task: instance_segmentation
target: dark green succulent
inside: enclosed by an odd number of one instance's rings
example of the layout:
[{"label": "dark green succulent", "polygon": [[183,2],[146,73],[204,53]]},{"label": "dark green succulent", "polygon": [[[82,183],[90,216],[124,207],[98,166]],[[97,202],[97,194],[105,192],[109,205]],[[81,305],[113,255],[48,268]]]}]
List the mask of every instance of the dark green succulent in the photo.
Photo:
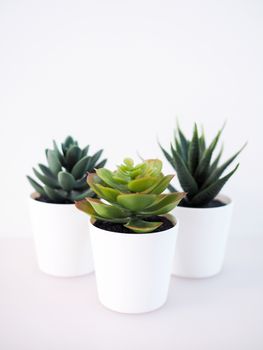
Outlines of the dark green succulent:
[{"label": "dark green succulent", "polygon": [[174,193],[162,194],[172,179],[174,175],[168,175],[164,176],[161,171],[162,169],[162,162],[157,159],[146,160],[136,166],[131,158],[125,158],[123,164],[119,166],[114,172],[104,168],[96,169],[96,173],[92,173],[88,175],[87,181],[91,188],[102,200],[93,198],[87,198],[82,201],[76,202],[76,207],[90,215],[93,219],[114,223],[119,223],[134,232],[141,233],[152,232],[161,226],[163,222],[157,221],[153,222],[147,221],[148,217],[162,215],[167,213],[177,206],[180,201],[185,195],[185,193]]},{"label": "dark green succulent", "polygon": [[40,194],[40,200],[46,201],[52,203],[74,203],[74,201],[83,199],[88,196],[93,196],[94,192],[90,188],[86,181],[87,172],[93,172],[95,168],[100,168],[104,166],[106,162],[106,159],[100,160],[103,150],[97,151],[94,155],[90,156],[88,155],[89,145],[82,149],[79,147],[78,142],[69,135],[61,145],[60,149],[55,141],[53,141],[53,149],[47,149],[46,152],[47,165],[39,164],[39,170],[32,168],[35,175],[41,183],[39,183],[29,176],[27,176],[28,179],[33,188]]},{"label": "dark green succulent", "polygon": [[[223,176],[222,176],[227,168],[236,158],[246,145],[246,144],[236,153],[221,165],[219,164],[223,150],[223,147],[221,149],[215,158],[213,158],[213,154],[220,138],[224,127],[220,130],[210,144],[207,147],[204,132],[199,133],[197,126],[195,123],[192,137],[190,140],[186,138],[178,124],[174,134],[174,139],[171,143],[170,152],[165,150],[160,144],[160,146],[166,158],[175,170],[182,188],[187,194],[183,201],[181,203],[182,206],[197,207],[203,207],[209,205],[215,198],[225,184],[238,168],[239,164],[236,165],[233,170]],[[172,192],[177,190],[171,185],[169,188]]]}]

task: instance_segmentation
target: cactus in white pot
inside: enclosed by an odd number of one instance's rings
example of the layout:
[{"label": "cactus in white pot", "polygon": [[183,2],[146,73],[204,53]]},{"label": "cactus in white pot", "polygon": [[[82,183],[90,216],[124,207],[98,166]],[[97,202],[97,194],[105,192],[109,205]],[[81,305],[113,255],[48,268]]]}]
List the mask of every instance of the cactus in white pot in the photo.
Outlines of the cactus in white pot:
[{"label": "cactus in white pot", "polygon": [[[181,187],[187,194],[178,207],[174,212],[181,222],[180,230],[176,250],[173,273],[182,277],[194,277],[198,278],[212,276],[221,271],[223,264],[226,243],[228,234],[232,211],[232,201],[227,197],[220,194],[221,190],[226,183],[238,169],[239,164],[235,165],[232,169],[225,174],[228,168],[235,160],[244,148],[246,144],[241,147],[238,151],[227,160],[222,163],[220,163],[223,152],[223,146],[214,157],[215,150],[218,144],[224,127],[220,129],[212,141],[208,145],[203,129],[200,133],[195,123],[192,136],[189,140],[182,131],[178,124],[174,134],[174,138],[170,146],[170,151],[166,150],[160,145],[160,146],[165,157],[175,170]],[[170,184],[169,188],[171,192],[176,191],[175,187]]]},{"label": "cactus in white pot", "polygon": [[79,147],[78,142],[70,136],[59,146],[53,140],[53,148],[45,151],[47,162],[46,164],[39,164],[38,169],[33,168],[33,170],[36,180],[29,176],[27,176],[30,183],[36,192],[31,195],[29,202],[31,222],[34,235],[38,264],[41,271],[56,276],[69,277],[82,275],[93,271],[93,262],[90,244],[89,234],[86,223],[82,215],[78,215],[75,210],[74,201],[79,200],[88,196],[95,196],[95,194],[90,188],[86,181],[87,173],[93,171],[95,167],[99,168],[106,163],[106,159],[101,160],[102,149],[92,155],[88,155],[89,145],[83,148]]}]

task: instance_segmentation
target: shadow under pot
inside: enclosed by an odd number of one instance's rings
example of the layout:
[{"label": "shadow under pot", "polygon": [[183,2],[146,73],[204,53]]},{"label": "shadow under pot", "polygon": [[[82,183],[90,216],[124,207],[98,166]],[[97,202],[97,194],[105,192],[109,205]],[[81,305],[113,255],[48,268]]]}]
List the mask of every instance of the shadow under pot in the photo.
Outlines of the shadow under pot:
[{"label": "shadow under pot", "polygon": [[90,225],[90,233],[93,252],[98,295],[100,301],[106,308],[123,313],[143,313],[155,310],[163,305],[167,299],[178,228],[178,224],[173,217],[169,215],[164,215],[175,225],[171,228],[160,232],[144,233],[124,233],[107,231],[98,227],[94,226],[95,220],[92,219]]},{"label": "shadow under pot", "polygon": [[48,203],[38,200],[39,194],[33,193],[29,200],[30,217],[35,243],[37,260],[39,268],[42,272],[55,276],[62,277],[74,277],[84,275],[93,272],[94,268],[89,234],[86,217],[76,209],[74,204],[60,204]]},{"label": "shadow under pot", "polygon": [[198,208],[182,207],[178,206],[173,212],[180,221],[180,229],[176,246],[173,268],[173,274],[180,277],[193,278],[202,278],[214,276],[220,272],[223,266],[227,240],[232,214],[232,209],[233,205],[231,200],[226,196],[220,195],[216,199],[222,202],[222,206],[207,208]]}]

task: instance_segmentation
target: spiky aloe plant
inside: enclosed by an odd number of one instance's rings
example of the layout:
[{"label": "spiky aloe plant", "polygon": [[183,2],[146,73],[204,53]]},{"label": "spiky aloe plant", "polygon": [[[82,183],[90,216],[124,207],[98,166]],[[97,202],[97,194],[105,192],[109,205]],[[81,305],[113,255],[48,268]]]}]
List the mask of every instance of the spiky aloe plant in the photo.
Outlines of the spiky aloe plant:
[{"label": "spiky aloe plant", "polygon": [[91,156],[88,155],[89,145],[82,149],[79,147],[78,142],[70,136],[68,136],[59,148],[56,142],[53,140],[53,149],[47,149],[46,152],[47,166],[43,164],[39,164],[39,170],[32,168],[35,175],[41,183],[39,183],[29,176],[27,176],[28,179],[33,188],[40,194],[42,200],[53,203],[74,203],[74,201],[83,199],[84,197],[95,195],[86,182],[87,172],[93,172],[95,168],[99,168],[104,166],[106,162],[106,159],[99,161],[103,150],[100,150]]},{"label": "spiky aloe plant", "polygon": [[[233,170],[228,173],[224,176],[222,176],[227,168],[237,157],[246,145],[246,144],[236,153],[221,165],[219,165],[223,150],[223,146],[215,158],[213,160],[213,155],[223,130],[224,126],[219,130],[212,142],[207,146],[204,131],[199,134],[197,126],[195,123],[192,137],[190,140],[186,138],[179,125],[177,125],[177,128],[174,133],[174,142],[172,143],[170,152],[167,151],[159,144],[166,158],[175,170],[182,188],[187,194],[181,204],[182,206],[197,207],[203,207],[209,205],[221,190],[225,184],[238,168],[239,164],[236,165]],[[172,192],[177,190],[171,185],[169,188]]]},{"label": "spiky aloe plant", "polygon": [[162,225],[162,222],[150,222],[146,220],[151,216],[162,215],[167,213],[173,209],[180,201],[184,197],[185,193],[174,193],[162,194],[172,179],[174,175],[168,175],[164,176],[161,172],[162,168],[162,163],[159,159],[147,160],[135,166],[132,159],[126,157],[122,165],[118,166],[116,171],[111,171],[105,168],[96,169],[96,173],[89,174],[87,180],[90,187],[103,201],[99,199],[91,198],[76,203],[77,208],[85,212],[97,220],[123,224],[127,228],[134,232],[141,233],[146,233],[154,231]]}]

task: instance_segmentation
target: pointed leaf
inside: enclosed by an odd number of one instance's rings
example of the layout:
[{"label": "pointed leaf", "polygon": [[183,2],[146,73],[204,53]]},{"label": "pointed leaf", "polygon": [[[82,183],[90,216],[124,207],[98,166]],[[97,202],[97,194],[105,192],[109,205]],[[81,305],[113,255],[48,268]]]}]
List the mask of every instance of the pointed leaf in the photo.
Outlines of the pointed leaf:
[{"label": "pointed leaf", "polygon": [[84,199],[88,197],[92,197],[94,196],[94,192],[90,189],[85,190],[87,191],[71,191],[70,195],[70,199],[73,201],[79,201]]},{"label": "pointed leaf", "polygon": [[111,187],[117,189],[121,191],[123,191],[127,190],[127,186],[120,184],[114,180],[113,175],[113,173],[109,170],[105,168],[99,168],[101,169],[96,169],[96,173],[101,180],[106,184]]},{"label": "pointed leaf", "polygon": [[79,147],[74,145],[75,146],[71,146],[67,151],[66,156],[66,161],[67,169],[70,171],[73,167],[79,160],[81,156],[81,152],[82,152],[80,148]]},{"label": "pointed leaf", "polygon": [[88,145],[84,148],[83,149],[81,154],[81,158],[85,157],[88,153],[89,149],[89,145]]},{"label": "pointed leaf", "polygon": [[188,167],[191,173],[192,174],[193,174],[198,164],[199,160],[199,138],[198,133],[197,126],[195,123],[194,128],[194,130],[192,139],[189,145],[188,152]]},{"label": "pointed leaf", "polygon": [[196,205],[203,205],[207,204],[214,199],[228,180],[235,172],[239,165],[239,163],[232,171],[222,178],[218,180],[212,184],[192,198],[191,203],[191,204]]},{"label": "pointed leaf", "polygon": [[56,155],[58,158],[60,162],[63,166],[65,165],[64,162],[64,158],[59,149],[55,140],[53,140],[53,144],[54,150],[56,154]]},{"label": "pointed leaf", "polygon": [[200,183],[201,185],[207,176],[208,171],[210,163],[213,153],[221,135],[223,128],[221,128],[209,146],[206,150],[201,159],[195,172],[195,177],[198,181],[199,185]]},{"label": "pointed leaf", "polygon": [[94,187],[96,190],[96,192],[99,196],[100,197],[107,201],[111,203],[116,203],[117,201],[117,197],[121,194],[122,194],[119,190],[108,187],[103,186],[99,184],[94,185]]},{"label": "pointed leaf", "polygon": [[88,165],[88,169],[85,170],[91,172],[94,168],[97,162],[101,156],[103,152],[103,149],[102,149],[98,151],[91,157],[90,163]]},{"label": "pointed leaf", "polygon": [[151,205],[154,201],[156,197],[156,195],[152,194],[140,194],[134,193],[136,194],[123,194],[118,196],[117,198],[117,202],[122,206],[125,208],[135,212],[139,212]]},{"label": "pointed leaf", "polygon": [[103,168],[107,161],[107,159],[103,159],[102,161],[97,164],[95,164],[95,167],[96,169]]},{"label": "pointed leaf", "polygon": [[75,204],[76,208],[91,216],[96,215],[96,212],[95,211],[89,202],[85,199],[84,199],[80,201],[76,201]]},{"label": "pointed leaf", "polygon": [[182,192],[176,192],[178,193],[174,193],[159,195],[153,204],[148,207],[143,211],[145,212],[149,212],[161,209],[161,208],[171,204],[174,204],[174,207],[179,204],[180,201],[185,197],[186,193]]},{"label": "pointed leaf", "polygon": [[74,187],[75,181],[74,177],[69,173],[65,171],[62,171],[58,173],[58,180],[60,185],[63,189],[67,191],[71,191]]},{"label": "pointed leaf", "polygon": [[61,195],[61,193],[54,189],[49,188],[51,187],[45,186],[44,189],[45,192],[48,197],[55,203],[64,203],[65,201],[65,197]]},{"label": "pointed leaf", "polygon": [[55,151],[51,150],[48,150],[47,154],[47,158],[48,164],[50,169],[54,175],[57,175],[60,170],[61,172],[61,163],[60,163]]},{"label": "pointed leaf", "polygon": [[192,176],[187,167],[185,163],[178,153],[174,150],[173,155],[176,167],[177,175],[181,186],[185,192],[187,192],[189,197],[190,197],[194,195],[198,192],[198,187],[194,177]]},{"label": "pointed leaf", "polygon": [[150,188],[145,191],[144,192],[144,193],[155,194],[161,194],[168,186],[171,180],[173,179],[174,175],[165,175],[167,176],[162,176],[158,183],[154,185]]},{"label": "pointed leaf", "polygon": [[85,157],[79,160],[73,167],[71,171],[71,173],[74,177],[76,179],[80,179],[86,172],[86,167],[90,157],[89,156],[85,156]]},{"label": "pointed leaf", "polygon": [[129,182],[128,185],[129,190],[133,192],[142,192],[148,189],[154,185],[156,185],[158,178],[149,176],[144,176],[146,177],[138,178]]},{"label": "pointed leaf", "polygon": [[162,222],[149,222],[142,220],[132,218],[126,225],[123,225],[127,228],[136,233],[147,233],[152,232],[162,225]]},{"label": "pointed leaf", "polygon": [[44,196],[46,196],[46,194],[43,187],[33,179],[29,176],[27,176],[27,178],[31,185],[36,191],[37,192],[41,195]]},{"label": "pointed leaf", "polygon": [[221,166],[214,170],[205,182],[204,185],[204,187],[206,187],[216,181],[222,175],[225,170],[236,158],[242,151],[246,146],[247,143],[245,143],[238,152],[237,152],[224,163]]},{"label": "pointed leaf", "polygon": [[111,205],[106,204],[97,199],[89,198],[87,198],[87,199],[91,205],[98,215],[106,219],[117,218],[125,218],[127,217],[127,213],[118,207]]},{"label": "pointed leaf", "polygon": [[51,171],[48,167],[42,164],[38,164],[40,169],[43,173],[45,175],[52,178],[56,179],[56,177]]},{"label": "pointed leaf", "polygon": [[159,147],[160,147],[164,155],[172,167],[176,170],[175,163],[173,157],[162,147],[160,143],[159,142]]},{"label": "pointed leaf", "polygon": [[53,177],[45,175],[44,175],[39,172],[34,168],[33,167],[33,171],[37,178],[45,185],[52,188],[56,189],[60,188],[58,181],[52,176]]}]

